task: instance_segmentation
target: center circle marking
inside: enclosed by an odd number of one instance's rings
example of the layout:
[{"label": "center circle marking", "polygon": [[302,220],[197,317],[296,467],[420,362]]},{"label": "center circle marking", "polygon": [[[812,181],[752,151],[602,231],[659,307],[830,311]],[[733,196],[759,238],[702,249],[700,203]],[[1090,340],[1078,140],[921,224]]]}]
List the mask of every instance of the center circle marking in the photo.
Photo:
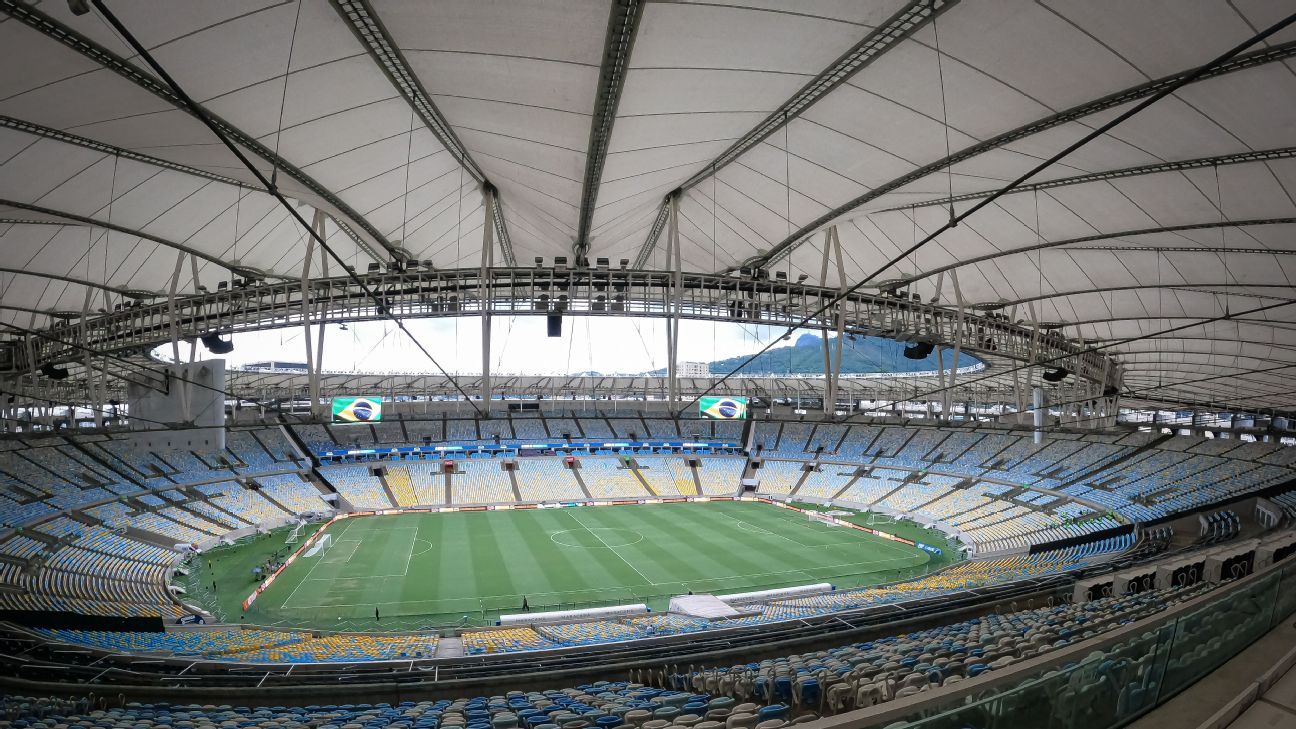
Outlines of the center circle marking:
[{"label": "center circle marking", "polygon": [[643,535],[635,530],[623,528],[584,528],[558,531],[550,534],[550,539],[558,545],[579,548],[609,548],[633,545],[643,541]]}]

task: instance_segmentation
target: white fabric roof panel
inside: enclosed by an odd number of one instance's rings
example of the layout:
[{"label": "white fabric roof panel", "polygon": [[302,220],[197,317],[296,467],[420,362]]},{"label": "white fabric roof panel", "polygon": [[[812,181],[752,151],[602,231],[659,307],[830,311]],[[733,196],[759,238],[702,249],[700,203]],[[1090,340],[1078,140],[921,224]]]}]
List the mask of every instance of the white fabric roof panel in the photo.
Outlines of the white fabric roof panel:
[{"label": "white fabric roof panel", "polygon": [[[862,69],[680,198],[680,229],[685,267],[706,270],[734,267],[863,195],[953,152],[1078,105],[1195,67],[1291,11],[1281,0],[1158,2],[1140,3],[958,3],[878,54]],[[1014,316],[1065,324],[1068,335],[1125,338],[1290,300],[1296,256],[1236,249],[1293,250],[1294,223],[1155,232],[1160,227],[1296,217],[1296,159],[1272,159],[1063,185],[1006,196],[876,277],[887,281],[956,265],[962,297],[971,304],[1025,300]],[[331,195],[354,210],[353,220],[437,266],[477,266],[485,220],[477,183],[426,126],[331,1],[182,3],[136,0],[112,9],[194,99],[316,180],[324,197],[281,171],[276,180],[288,197],[347,218],[323,199]],[[471,158],[497,190],[517,261],[570,254],[578,228],[610,4],[596,0],[546,2],[369,0],[406,64]],[[698,173],[908,2],[735,0],[722,2],[647,2],[636,30],[593,211],[590,257],[636,258],[664,196]],[[0,198],[133,229],[210,256],[285,276],[299,276],[306,233],[264,192],[228,183],[0,127]],[[253,179],[201,123],[167,101],[24,23],[0,21],[0,64],[23,72],[0,74],[0,114],[255,186]],[[1289,58],[1194,82],[1039,175],[1033,181],[1296,146],[1296,63]],[[1008,142],[837,215],[848,283],[854,283],[949,219],[943,196],[991,192],[1134,104],[1135,100]],[[19,208],[3,208],[0,217],[33,222],[0,225],[0,241],[13,267],[129,288],[163,291],[175,264],[175,250],[141,237]],[[1117,347],[1133,379],[1169,376],[1204,363],[1294,361],[1291,349],[1293,308],[1277,308],[1231,320]],[[85,295],[77,283],[4,273],[0,306],[78,311]],[[36,9],[144,69],[96,13],[73,17],[64,3],[40,3]],[[1264,375],[1243,375],[1179,389],[1188,400],[1263,389]],[[775,267],[818,279],[823,234],[817,232]],[[327,240],[361,271],[371,259],[331,224]],[[183,291],[229,278],[225,269],[201,260],[199,283],[182,271]],[[911,286],[926,299],[937,295],[937,276],[926,276]],[[1033,251],[1040,243],[1103,235],[1114,236]],[[0,308],[0,320],[27,323],[29,314]],[[948,273],[938,291],[943,304],[954,302]],[[1267,41],[1271,45],[1296,40],[1291,27]],[[664,265],[664,238],[647,265]]]}]

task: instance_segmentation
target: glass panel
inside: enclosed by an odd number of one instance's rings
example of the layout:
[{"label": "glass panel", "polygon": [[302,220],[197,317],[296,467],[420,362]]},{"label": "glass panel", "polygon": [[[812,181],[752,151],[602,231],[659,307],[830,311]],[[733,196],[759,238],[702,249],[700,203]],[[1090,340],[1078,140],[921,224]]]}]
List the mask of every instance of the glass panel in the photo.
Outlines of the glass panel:
[{"label": "glass panel", "polygon": [[1275,626],[1281,621],[1296,612],[1296,564],[1289,564],[1281,571],[1280,584],[1275,600],[1275,607],[1270,626]]},{"label": "glass panel", "polygon": [[910,723],[888,722],[888,726],[903,726],[907,729],[960,729],[967,726],[985,729],[1101,729],[1124,725],[1157,706],[1237,654],[1268,631],[1272,622],[1296,611],[1296,564],[1292,564],[1177,620],[1097,650],[1062,668],[1053,669],[1000,692],[990,689],[972,696],[953,699],[943,705],[929,705],[907,718]]},{"label": "glass panel", "polygon": [[1244,648],[1268,630],[1277,587],[1279,575],[1275,572],[1244,588],[1179,620],[1167,668],[1162,701],[1205,675]]}]

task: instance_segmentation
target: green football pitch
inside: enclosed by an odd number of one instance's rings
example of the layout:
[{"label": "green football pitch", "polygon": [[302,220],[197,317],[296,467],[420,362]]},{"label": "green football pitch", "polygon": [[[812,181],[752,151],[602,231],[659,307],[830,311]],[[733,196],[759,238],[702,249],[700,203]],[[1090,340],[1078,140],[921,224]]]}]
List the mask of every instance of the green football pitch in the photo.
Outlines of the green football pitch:
[{"label": "green football pitch", "polygon": [[530,610],[567,609],[641,601],[656,610],[666,609],[670,596],[692,592],[728,593],[821,582],[852,587],[907,578],[932,569],[927,552],[850,528],[823,525],[798,512],[753,502],[697,503],[366,516],[337,521],[257,598],[243,619],[258,624],[374,629],[376,607],[384,629],[403,629],[461,624],[480,625],[522,608],[524,598]]}]

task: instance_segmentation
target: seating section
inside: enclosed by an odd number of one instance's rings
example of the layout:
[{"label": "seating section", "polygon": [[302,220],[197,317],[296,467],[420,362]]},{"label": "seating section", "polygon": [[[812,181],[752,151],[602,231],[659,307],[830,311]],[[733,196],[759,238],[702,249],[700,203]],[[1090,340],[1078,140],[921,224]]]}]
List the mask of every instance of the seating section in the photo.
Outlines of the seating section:
[{"label": "seating section", "polygon": [[319,472],[338,492],[341,496],[358,509],[391,509],[393,505],[386,495],[381,481],[376,477],[371,475],[368,466],[340,465],[320,467]]},{"label": "seating section", "polygon": [[716,496],[730,496],[736,493],[740,485],[743,473],[747,464],[747,459],[742,457],[722,456],[716,456],[699,459],[700,466],[696,471],[702,487],[702,494]]},{"label": "seating section", "polygon": [[[833,498],[946,524],[983,554],[1015,553],[1010,556],[962,562],[933,575],[884,588],[863,588],[767,602],[728,626],[772,622],[951,593],[1095,565],[1135,547],[1133,534],[1039,554],[1021,554],[1027,547],[1092,535],[1132,521],[1163,518],[1291,480],[1296,474],[1296,450],[1275,444],[1131,434],[1074,434],[1035,444],[1028,433],[799,422],[754,422],[754,441],[765,446],[760,492],[779,496]],[[11,439],[0,448],[0,608],[34,610],[67,610],[107,616],[179,617],[184,611],[164,585],[178,553],[159,545],[209,542],[231,530],[282,522],[296,515],[334,509],[303,476],[294,447],[279,427],[231,429],[224,450],[149,449],[122,435],[77,435]],[[366,464],[324,465],[318,470],[347,503],[362,510],[442,504],[449,493],[455,504],[582,500],[593,499],[735,494],[748,459],[731,455],[702,455],[695,470],[682,455],[608,449],[579,457],[579,469],[568,469],[560,457],[521,457],[513,479],[495,458],[459,459],[448,484],[440,460],[381,461],[387,475],[374,477]],[[335,448],[339,438],[393,444],[433,435],[451,441],[560,437],[561,433],[660,440],[743,432],[729,422],[561,412],[538,417],[410,421],[337,429],[321,424],[291,426],[309,448]],[[192,637],[182,630],[146,638],[112,634],[50,633],[48,637],[113,650],[176,653],[223,661],[320,662],[431,657],[439,645],[435,636],[317,636],[291,631],[245,631],[229,628]],[[635,618],[464,633],[464,649],[469,655],[578,646],[717,627],[714,623],[669,614]],[[1232,539],[1242,530],[1238,515],[1228,509],[1203,515],[1197,539],[1201,545]],[[1296,519],[1296,497],[1289,492],[1271,499]]]},{"label": "seating section", "polygon": [[398,635],[340,634],[315,637],[305,632],[231,628],[212,630],[182,630],[153,633],[38,629],[37,633],[53,640],[121,652],[171,654],[209,660],[257,663],[306,663],[394,660],[434,657],[438,640],[436,635]]},{"label": "seating section", "polygon": [[649,496],[648,492],[632,470],[624,467],[619,458],[585,458],[580,460],[581,476],[591,495],[596,498],[631,498]]},{"label": "seating section", "polygon": [[384,477],[398,507],[410,507],[421,503],[415,490],[413,480],[407,467],[400,464],[388,466]]},{"label": "seating section", "polygon": [[941,596],[964,590],[998,584],[1043,574],[1051,574],[1079,569],[1109,560],[1134,545],[1134,535],[1128,535],[1063,550],[986,560],[965,561],[941,572],[914,580],[882,587],[830,592],[808,597],[773,601],[767,604],[758,619],[744,619],[749,623],[792,618],[916,599]]},{"label": "seating section", "polygon": [[828,499],[833,498],[847,486],[854,478],[854,469],[850,467],[827,464],[808,474],[798,491],[798,496]]},{"label": "seating section", "polygon": [[[401,478],[400,472],[407,474],[415,503],[421,505],[445,505],[445,480],[442,461],[409,461],[392,465],[388,470],[389,484],[395,471],[397,480]],[[397,486],[393,485],[393,491]]]},{"label": "seating section", "polygon": [[[675,690],[719,691],[737,701],[772,700],[796,704],[824,705],[829,712],[868,707],[981,675],[1110,631],[1135,620],[1146,618],[1211,589],[1206,584],[1193,587],[1166,589],[1073,604],[985,616],[958,623],[829,649],[767,660],[729,669],[674,673],[668,677],[667,685]],[[1157,655],[1149,654],[1127,672],[1131,676],[1153,670]],[[732,672],[742,672],[744,681],[725,680]]]},{"label": "seating section", "polygon": [[697,490],[692,471],[682,458],[666,456],[638,456],[636,460],[638,471],[655,494],[664,496],[687,495],[697,495]]},{"label": "seating section", "polygon": [[452,494],[455,504],[483,504],[516,502],[509,474],[501,468],[501,463],[496,460],[487,459],[478,461],[464,461],[460,463],[460,471],[451,475]]},{"label": "seating section", "polygon": [[785,495],[792,493],[804,473],[805,463],[800,461],[785,461],[765,460],[755,474],[755,478],[759,480],[760,484],[758,492],[763,493]]},{"label": "seating section", "polygon": [[328,510],[332,508],[321,496],[315,486],[303,480],[298,475],[276,475],[272,476],[261,476],[256,479],[264,495],[294,514],[303,514]]},{"label": "seating section", "polygon": [[523,501],[570,501],[583,499],[584,495],[572,470],[567,467],[561,458],[546,458],[521,459],[514,475]]}]

